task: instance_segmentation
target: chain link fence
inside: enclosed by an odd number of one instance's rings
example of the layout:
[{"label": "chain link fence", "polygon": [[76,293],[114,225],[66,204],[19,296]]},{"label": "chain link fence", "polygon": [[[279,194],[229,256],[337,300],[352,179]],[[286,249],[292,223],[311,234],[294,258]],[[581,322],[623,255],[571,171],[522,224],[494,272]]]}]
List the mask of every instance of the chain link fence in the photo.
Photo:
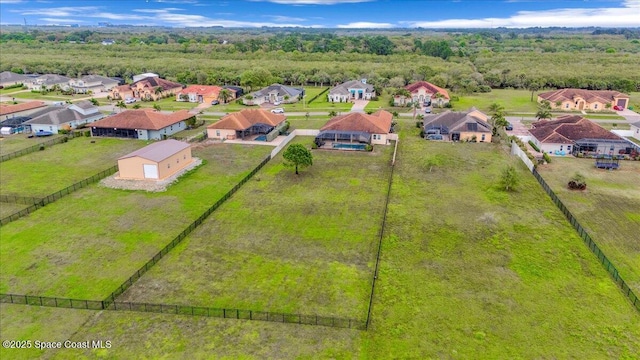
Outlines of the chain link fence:
[{"label": "chain link fence", "polygon": [[81,136],[74,133],[70,133],[66,135],[42,142],[26,148],[0,156],[0,162],[2,162],[21,156],[34,152],[38,151],[42,148],[45,148],[57,144],[67,142],[67,141],[76,137]]}]

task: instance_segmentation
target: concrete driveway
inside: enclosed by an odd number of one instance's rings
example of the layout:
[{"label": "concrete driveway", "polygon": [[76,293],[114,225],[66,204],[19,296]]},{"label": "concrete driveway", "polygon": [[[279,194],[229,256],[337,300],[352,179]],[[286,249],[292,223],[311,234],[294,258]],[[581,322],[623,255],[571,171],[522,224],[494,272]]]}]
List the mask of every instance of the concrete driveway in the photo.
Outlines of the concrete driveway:
[{"label": "concrete driveway", "polygon": [[617,111],[617,114],[624,117],[628,121],[626,122],[633,123],[640,122],[640,114],[628,109],[625,109],[621,111]]},{"label": "concrete driveway", "polygon": [[351,110],[351,112],[359,112],[363,113],[366,111],[364,110],[369,101],[365,100],[355,100]]}]

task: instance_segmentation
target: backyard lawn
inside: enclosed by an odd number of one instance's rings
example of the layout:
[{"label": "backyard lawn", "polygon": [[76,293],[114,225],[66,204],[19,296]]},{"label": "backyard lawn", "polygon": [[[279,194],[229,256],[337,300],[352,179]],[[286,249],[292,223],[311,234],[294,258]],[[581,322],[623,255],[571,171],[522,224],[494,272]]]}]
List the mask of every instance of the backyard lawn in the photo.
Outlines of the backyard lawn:
[{"label": "backyard lawn", "polygon": [[[377,146],[373,153],[361,152],[318,150],[313,152],[314,164],[297,175],[289,168],[284,168],[281,154],[272,160],[247,184],[217,211],[157,266],[147,273],[119,299],[128,301],[175,304],[334,316],[361,320],[366,316],[377,236],[380,229],[388,180],[391,146]],[[300,137],[295,141],[310,146],[312,137]]]},{"label": "backyard lawn", "polygon": [[160,111],[175,111],[184,109],[189,110],[193,109],[199,105],[199,103],[183,102],[179,102],[174,99],[176,98],[172,96],[172,97],[161,99],[157,101],[138,101],[133,104],[128,104],[126,108],[132,109],[134,105],[138,105],[142,108],[152,108],[156,105],[160,106]]},{"label": "backyard lawn", "polygon": [[63,189],[75,183],[116,165],[118,158],[146,145],[144,141],[107,138],[88,138],[80,137],[67,142],[47,147],[42,151],[38,151],[0,163],[0,182],[2,186],[0,194],[6,194],[36,197],[42,197]]},{"label": "backyard lawn", "polygon": [[236,184],[241,179],[264,159],[272,147],[262,146],[225,145],[220,144],[194,150],[194,156],[202,158],[206,163],[171,186],[166,192],[156,193],[110,189],[96,184],[80,190],[40,209],[26,217],[3,226],[0,241],[0,261],[2,268],[0,275],[0,293],[32,294],[82,299],[101,300],[112,292],[141,266]]},{"label": "backyard lawn", "polygon": [[[594,168],[594,159],[554,158],[552,163],[539,168],[539,172],[567,207],[585,228],[601,249],[614,264],[622,277],[638,296],[640,294],[640,161],[622,161],[620,169],[613,171],[602,170]],[[567,183],[576,172],[586,177],[587,191],[572,191],[567,188]]]},{"label": "backyard lawn", "polygon": [[498,103],[504,106],[507,115],[512,112],[529,112],[534,114],[537,110],[537,92],[534,96],[532,103],[531,98],[531,92],[526,90],[502,89],[495,89],[488,93],[461,94],[451,93],[450,96],[459,96],[459,100],[451,102],[455,111],[465,111],[472,107],[475,107],[488,114],[489,106],[493,103]]},{"label": "backyard lawn", "polygon": [[80,95],[80,94],[76,96],[72,95],[63,95],[60,93],[54,92],[50,92],[43,94],[40,92],[23,91],[23,92],[14,93],[7,96],[23,99],[37,100],[44,101],[68,101],[66,100],[72,101],[78,97],[85,97],[85,95]]},{"label": "backyard lawn", "polygon": [[[403,121],[403,129],[393,183],[372,316],[372,326],[367,334],[366,351],[361,358],[378,358],[381,350],[395,358],[612,358],[634,358],[640,346],[640,323],[637,313],[544,192],[532,175],[496,144],[457,144],[428,142],[417,137],[417,129]],[[502,169],[513,162],[522,181],[516,191],[508,194],[496,185]]]},{"label": "backyard lawn", "polygon": [[0,155],[3,155],[17,151],[31,147],[40,143],[49,141],[63,135],[54,135],[46,137],[39,137],[27,138],[28,134],[21,133],[23,134],[15,134],[8,136],[0,137]]}]

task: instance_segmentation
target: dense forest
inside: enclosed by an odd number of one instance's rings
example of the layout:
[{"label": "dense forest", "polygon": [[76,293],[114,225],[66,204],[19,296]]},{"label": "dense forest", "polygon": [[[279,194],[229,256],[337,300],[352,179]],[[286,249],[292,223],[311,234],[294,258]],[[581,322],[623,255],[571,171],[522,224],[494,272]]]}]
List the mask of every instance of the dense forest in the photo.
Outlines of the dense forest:
[{"label": "dense forest", "polygon": [[[613,89],[626,92],[640,91],[640,29],[509,29],[432,31],[414,29],[355,31],[323,29],[202,29],[132,28],[80,28],[56,27],[25,29],[18,27],[2,27],[0,33],[0,71],[9,70],[21,73],[55,73],[73,76],[92,73],[129,79],[136,73],[153,71],[164,77],[184,83],[217,84],[235,84],[252,88],[275,82],[297,85],[311,84],[326,85],[356,78],[366,78],[377,87],[400,87],[412,81],[423,80],[460,92],[487,92],[494,88],[521,88],[534,89],[572,87],[591,89]],[[114,39],[116,44],[105,46],[100,43],[106,39]]]}]

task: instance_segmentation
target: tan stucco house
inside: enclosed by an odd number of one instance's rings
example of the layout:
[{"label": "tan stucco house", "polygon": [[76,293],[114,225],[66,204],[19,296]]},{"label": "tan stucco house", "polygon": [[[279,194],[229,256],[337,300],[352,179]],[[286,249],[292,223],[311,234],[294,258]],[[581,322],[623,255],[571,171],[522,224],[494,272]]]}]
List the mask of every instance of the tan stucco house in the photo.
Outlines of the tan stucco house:
[{"label": "tan stucco house", "polygon": [[394,95],[394,106],[402,106],[411,102],[420,104],[426,106],[431,106],[434,102],[437,106],[442,107],[450,101],[450,97],[447,90],[425,81],[419,81],[408,85],[404,88],[409,92],[410,96],[408,97],[401,95]]},{"label": "tan stucco house", "polygon": [[176,93],[176,101],[180,102],[203,103],[211,104],[213,100],[218,100],[219,94],[222,88],[218,86],[198,85],[191,85],[183,89],[182,89]]},{"label": "tan stucco house", "polygon": [[157,142],[135,151],[118,159],[118,166],[119,172],[116,178],[123,179],[146,180],[163,180],[175,174],[193,162],[191,151],[191,146],[187,143],[171,139]]},{"label": "tan stucco house", "polygon": [[286,116],[281,114],[275,114],[263,109],[245,109],[238,112],[229,114],[223,117],[217,122],[207,127],[208,138],[221,140],[226,139],[230,140],[251,138],[255,135],[268,134],[275,130],[281,129],[285,124]]},{"label": "tan stucco house", "polygon": [[538,103],[548,101],[552,109],[565,110],[569,111],[574,110],[580,111],[585,110],[599,111],[604,110],[614,110],[615,105],[625,110],[629,104],[629,96],[621,92],[608,90],[588,90],[568,88],[542,93],[538,95]]},{"label": "tan stucco house", "polygon": [[331,119],[321,128],[319,134],[316,136],[315,143],[321,146],[329,141],[334,148],[333,144],[340,143],[352,143],[373,144],[388,145],[391,139],[389,135],[393,132],[393,115],[389,112],[384,110],[380,110],[372,114],[358,113],[351,113],[337,116]]},{"label": "tan stucco house", "polygon": [[477,109],[473,108],[466,112],[456,112],[448,111],[435,115],[426,116],[423,121],[425,137],[430,134],[438,134],[442,135],[444,139],[451,141],[466,141],[491,142],[492,138],[492,126],[487,122],[488,116]]},{"label": "tan stucco house", "polygon": [[147,77],[128,85],[116,86],[111,89],[110,97],[115,100],[123,100],[129,98],[144,100],[155,101],[164,97],[176,95],[175,94],[183,89],[182,84],[174,82],[157,77]]}]

